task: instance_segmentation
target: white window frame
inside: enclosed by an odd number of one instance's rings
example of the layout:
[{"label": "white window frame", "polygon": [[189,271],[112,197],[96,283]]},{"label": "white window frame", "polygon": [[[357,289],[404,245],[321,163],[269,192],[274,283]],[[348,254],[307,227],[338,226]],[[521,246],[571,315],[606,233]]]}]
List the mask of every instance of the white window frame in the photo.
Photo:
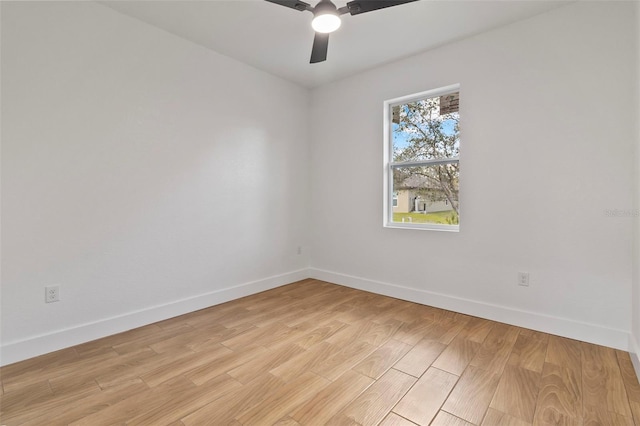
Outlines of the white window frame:
[{"label": "white window frame", "polygon": [[398,167],[409,166],[425,166],[460,162],[460,156],[453,158],[398,162],[392,162],[393,154],[392,115],[392,107],[403,104],[428,98],[436,97],[460,91],[460,84],[454,84],[448,86],[384,101],[383,116],[384,148],[383,157],[384,169],[383,198],[384,202],[383,219],[383,227],[390,228],[428,230],[459,232],[460,228],[459,225],[452,225],[421,223],[403,222],[393,222],[393,169]]}]

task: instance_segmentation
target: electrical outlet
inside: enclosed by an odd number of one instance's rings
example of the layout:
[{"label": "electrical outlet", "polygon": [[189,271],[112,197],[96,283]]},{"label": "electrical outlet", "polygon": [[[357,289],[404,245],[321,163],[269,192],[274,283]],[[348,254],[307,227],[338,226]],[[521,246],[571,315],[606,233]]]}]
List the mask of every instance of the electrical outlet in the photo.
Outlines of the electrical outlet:
[{"label": "electrical outlet", "polygon": [[45,289],[45,301],[46,303],[50,303],[59,301],[59,297],[60,287],[58,286],[46,286]]},{"label": "electrical outlet", "polygon": [[302,246],[298,246],[297,249],[297,254],[300,255],[302,254]]},{"label": "electrical outlet", "polygon": [[518,285],[523,286],[529,286],[529,273],[527,272],[519,272],[518,275]]}]

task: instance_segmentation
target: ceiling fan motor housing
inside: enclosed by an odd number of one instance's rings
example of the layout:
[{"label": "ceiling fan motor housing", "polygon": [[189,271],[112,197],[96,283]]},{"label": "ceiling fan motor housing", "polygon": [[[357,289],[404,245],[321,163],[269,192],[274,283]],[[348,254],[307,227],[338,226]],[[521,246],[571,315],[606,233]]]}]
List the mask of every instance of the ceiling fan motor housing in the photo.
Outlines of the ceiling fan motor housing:
[{"label": "ceiling fan motor housing", "polygon": [[321,0],[315,7],[313,11],[314,12],[314,16],[316,16],[328,13],[332,13],[336,14],[337,12],[337,7],[329,0]]}]

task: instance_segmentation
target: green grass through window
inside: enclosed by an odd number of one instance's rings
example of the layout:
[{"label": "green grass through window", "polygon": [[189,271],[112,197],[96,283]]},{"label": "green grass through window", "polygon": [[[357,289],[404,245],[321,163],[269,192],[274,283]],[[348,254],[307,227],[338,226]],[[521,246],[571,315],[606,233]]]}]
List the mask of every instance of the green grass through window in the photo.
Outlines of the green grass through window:
[{"label": "green grass through window", "polygon": [[450,211],[444,211],[428,213],[427,214],[414,212],[410,213],[393,213],[393,222],[402,222],[404,217],[405,223],[423,223],[446,224],[444,225],[451,224],[456,225],[459,223],[457,214],[453,211],[449,210]]}]

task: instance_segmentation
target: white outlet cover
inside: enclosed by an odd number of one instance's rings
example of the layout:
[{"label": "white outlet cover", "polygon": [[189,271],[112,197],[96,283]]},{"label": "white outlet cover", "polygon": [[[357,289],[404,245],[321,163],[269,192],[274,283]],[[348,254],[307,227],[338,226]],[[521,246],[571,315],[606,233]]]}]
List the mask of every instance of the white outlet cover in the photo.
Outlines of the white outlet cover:
[{"label": "white outlet cover", "polygon": [[518,285],[523,286],[529,286],[529,273],[527,272],[519,272],[518,275]]},{"label": "white outlet cover", "polygon": [[59,286],[46,286],[45,289],[45,301],[46,303],[50,303],[59,301],[59,293],[60,289]]}]

